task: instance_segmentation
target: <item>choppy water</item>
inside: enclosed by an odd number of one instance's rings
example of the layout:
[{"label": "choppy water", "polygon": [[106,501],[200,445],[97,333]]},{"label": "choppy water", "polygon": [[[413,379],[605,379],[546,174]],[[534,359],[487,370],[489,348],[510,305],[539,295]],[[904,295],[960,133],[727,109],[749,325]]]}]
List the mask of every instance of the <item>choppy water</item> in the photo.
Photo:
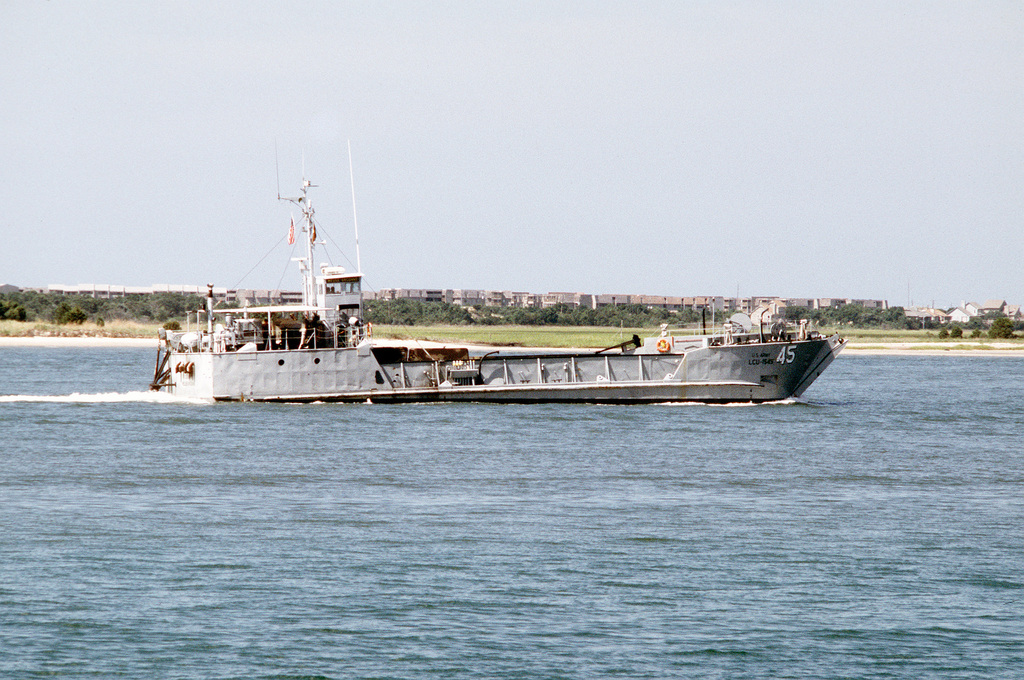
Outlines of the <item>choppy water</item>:
[{"label": "choppy water", "polygon": [[178,403],[140,392],[150,377],[155,351],[11,348],[0,354],[0,676],[215,678],[765,678],[1018,678],[1024,673],[1024,476],[1021,446],[1024,417],[1024,360],[1013,358],[841,357],[807,394],[808,404],[725,407],[700,406],[284,405]]}]

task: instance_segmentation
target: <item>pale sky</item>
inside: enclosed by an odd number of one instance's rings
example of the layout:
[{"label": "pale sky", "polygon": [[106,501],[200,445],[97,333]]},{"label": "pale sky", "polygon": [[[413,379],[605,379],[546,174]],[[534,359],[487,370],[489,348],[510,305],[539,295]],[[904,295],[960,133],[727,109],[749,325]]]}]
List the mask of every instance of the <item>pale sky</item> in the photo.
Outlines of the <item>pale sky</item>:
[{"label": "pale sky", "polygon": [[292,207],[277,201],[276,146],[282,194],[295,193],[306,170],[321,227],[333,243],[318,259],[349,267],[355,256],[347,142],[351,140],[363,270],[368,287],[457,288],[677,295],[756,295],[875,298],[946,306],[990,297],[1024,302],[1024,2],[819,2],[176,2],[93,2],[6,0],[0,4],[0,283],[200,284],[299,289],[298,274],[284,240]]}]

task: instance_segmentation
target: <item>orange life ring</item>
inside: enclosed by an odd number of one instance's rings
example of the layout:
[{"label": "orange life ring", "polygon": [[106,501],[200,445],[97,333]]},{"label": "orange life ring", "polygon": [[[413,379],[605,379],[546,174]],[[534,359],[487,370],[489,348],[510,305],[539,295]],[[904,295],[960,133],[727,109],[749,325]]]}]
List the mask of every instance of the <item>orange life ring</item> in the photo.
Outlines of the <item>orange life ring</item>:
[{"label": "orange life ring", "polygon": [[663,337],[658,340],[656,347],[659,352],[663,353],[668,352],[671,346],[668,337]]}]

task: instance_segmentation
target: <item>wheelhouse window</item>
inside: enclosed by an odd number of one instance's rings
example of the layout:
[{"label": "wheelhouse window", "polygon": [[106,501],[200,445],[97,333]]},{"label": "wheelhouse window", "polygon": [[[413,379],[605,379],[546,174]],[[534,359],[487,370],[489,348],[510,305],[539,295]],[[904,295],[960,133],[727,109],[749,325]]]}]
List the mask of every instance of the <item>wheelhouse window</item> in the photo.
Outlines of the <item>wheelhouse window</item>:
[{"label": "wheelhouse window", "polygon": [[360,280],[350,280],[346,281],[340,280],[330,280],[326,282],[326,294],[360,293]]}]

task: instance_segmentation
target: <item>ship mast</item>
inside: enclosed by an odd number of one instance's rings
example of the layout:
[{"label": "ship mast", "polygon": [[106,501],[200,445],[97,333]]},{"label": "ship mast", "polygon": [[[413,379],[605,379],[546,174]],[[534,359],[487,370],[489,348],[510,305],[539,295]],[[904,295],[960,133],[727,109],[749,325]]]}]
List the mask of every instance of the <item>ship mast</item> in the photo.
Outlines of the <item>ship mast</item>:
[{"label": "ship mast", "polygon": [[316,237],[316,228],[313,216],[315,212],[308,197],[308,189],[317,187],[305,178],[302,182],[301,197],[286,197],[278,196],[279,200],[285,200],[293,203],[302,211],[303,219],[301,231],[306,235],[306,258],[296,258],[300,264],[300,269],[303,279],[302,297],[304,306],[314,306],[316,298],[315,281],[315,276],[313,268],[313,259]]}]

